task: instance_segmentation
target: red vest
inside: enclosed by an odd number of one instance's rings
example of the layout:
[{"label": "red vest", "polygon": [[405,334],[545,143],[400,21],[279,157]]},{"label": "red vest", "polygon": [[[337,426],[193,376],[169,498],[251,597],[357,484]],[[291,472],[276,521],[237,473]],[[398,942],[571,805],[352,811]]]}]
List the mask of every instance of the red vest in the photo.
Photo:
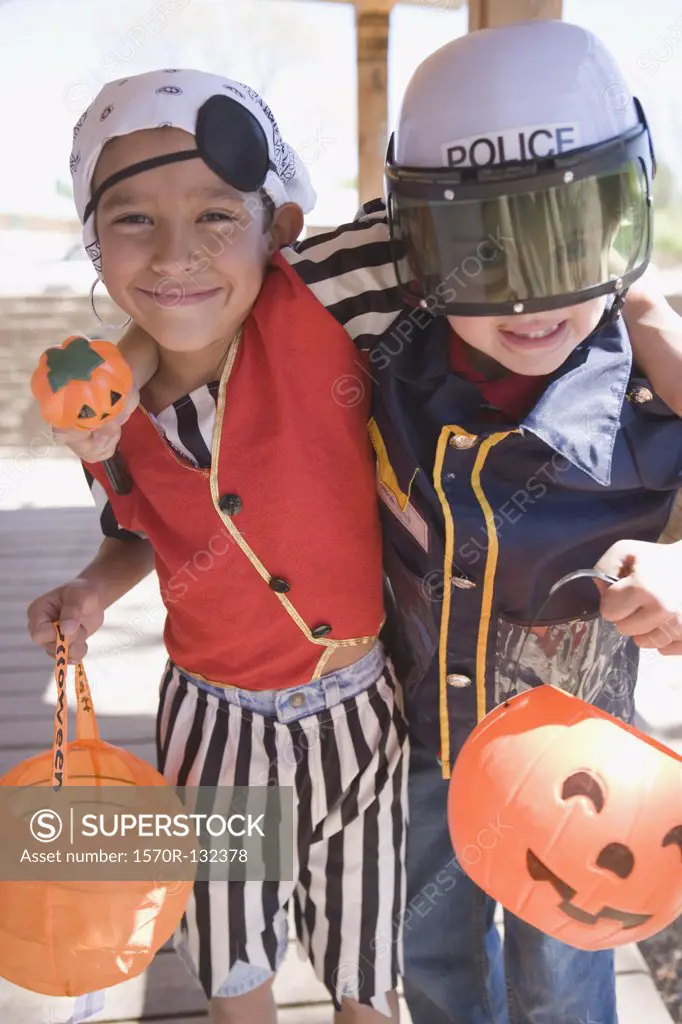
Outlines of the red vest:
[{"label": "red vest", "polygon": [[129,496],[114,495],[100,463],[87,466],[107,491],[119,524],[127,529],[144,532],[153,546],[167,618],[163,637],[171,659],[189,673],[212,682],[253,690],[293,687],[321,675],[334,646],[376,636],[383,621],[381,546],[373,459],[367,429],[370,397],[350,338],[277,253],[238,345],[234,345],[221,382],[211,472],[197,469],[169,448],[146,413],[139,407],[125,426],[119,447],[136,485]]}]

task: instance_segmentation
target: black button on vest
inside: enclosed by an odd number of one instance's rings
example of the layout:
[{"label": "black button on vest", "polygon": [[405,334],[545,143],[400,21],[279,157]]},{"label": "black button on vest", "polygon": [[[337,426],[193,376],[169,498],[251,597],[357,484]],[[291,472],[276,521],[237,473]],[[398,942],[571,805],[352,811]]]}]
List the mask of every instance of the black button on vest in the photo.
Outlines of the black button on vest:
[{"label": "black button on vest", "polygon": [[314,638],[321,638],[329,634],[332,630],[331,625],[327,624],[321,624],[311,630],[311,633]]},{"label": "black button on vest", "polygon": [[243,507],[242,499],[238,495],[232,494],[226,494],[221,496],[219,503],[220,509],[230,516],[235,515],[241,511]]},{"label": "black button on vest", "polygon": [[280,577],[274,576],[270,578],[269,585],[272,590],[277,593],[286,593],[291,589],[291,585],[287,581]]}]

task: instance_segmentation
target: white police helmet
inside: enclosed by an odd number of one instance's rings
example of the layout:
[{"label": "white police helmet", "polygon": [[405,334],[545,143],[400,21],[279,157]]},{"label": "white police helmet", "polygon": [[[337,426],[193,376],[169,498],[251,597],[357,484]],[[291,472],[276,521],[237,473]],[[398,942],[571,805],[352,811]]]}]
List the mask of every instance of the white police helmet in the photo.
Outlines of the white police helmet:
[{"label": "white police helmet", "polygon": [[621,69],[597,37],[582,28],[561,21],[533,21],[470,33],[444,46],[420,65],[408,85],[394,136],[390,139],[385,170],[387,200],[396,267],[402,291],[436,313],[459,315],[504,315],[552,309],[609,294],[617,296],[614,310],[620,306],[627,288],[649,264],[652,240],[651,186],[655,171],[653,148],[642,106],[629,94]]}]

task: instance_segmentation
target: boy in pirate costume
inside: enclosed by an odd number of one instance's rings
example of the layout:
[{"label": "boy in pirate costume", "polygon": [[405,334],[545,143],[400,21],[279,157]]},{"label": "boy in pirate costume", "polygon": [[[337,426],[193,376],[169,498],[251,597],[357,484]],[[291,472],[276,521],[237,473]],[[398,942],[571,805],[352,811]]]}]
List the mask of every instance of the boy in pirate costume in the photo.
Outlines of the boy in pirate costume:
[{"label": "boy in pirate costume", "polygon": [[[339,1022],[399,1021],[395,989],[400,960],[407,755],[406,730],[378,634],[384,620],[380,538],[366,402],[349,407],[334,401],[334,383],[354,370],[356,352],[344,329],[324,310],[277,250],[295,239],[315,198],[304,166],[281,137],[272,114],[251,88],[201,71],[150,72],[107,85],[76,125],[71,166],[87,252],[113,298],[157,342],[159,367],[124,429],[119,447],[135,486],[128,495],[115,494],[100,463],[87,465],[94,489],[111,504],[101,551],[74,581],[35,601],[28,615],[33,638],[50,650],[49,623],[59,618],[71,638],[74,661],[84,654],[84,638],[101,624],[104,610],[156,567],[167,612],[164,637],[170,660],[161,687],[157,727],[159,769],[178,786],[290,785],[295,789],[293,882],[197,882],[178,936],[178,950],[204,988],[215,1024],[277,1020],[270,984],[287,946],[287,905],[293,899],[299,939],[333,998]],[[210,411],[212,426],[208,433],[186,413],[189,408]],[[386,929],[396,939],[388,956],[375,955]],[[171,281],[180,271],[191,285],[176,295]],[[201,576],[183,572],[203,552]]]},{"label": "boy in pirate costume", "polygon": [[[614,575],[630,574],[599,598],[590,585],[564,592],[546,614],[560,629],[543,629],[527,646],[519,677],[548,677],[628,718],[632,710],[637,644],[677,654],[682,638],[674,616],[679,598],[665,576],[675,552],[651,544],[665,524],[680,473],[680,427],[670,410],[682,411],[680,323],[663,299],[637,281],[650,256],[652,153],[636,104],[613,112],[605,99],[622,74],[596,38],[572,25],[537,22],[469,35],[443,48],[419,68],[408,90],[387,165],[390,223],[381,200],[366,206],[355,223],[282,252],[360,348],[369,350],[368,370],[377,384],[371,433],[377,455],[385,540],[385,565],[395,600],[390,615],[415,751],[411,763],[405,989],[414,1024],[570,1024],[582,1018],[616,1022],[613,958],[610,953],[586,953],[566,947],[507,915],[505,957],[493,925],[493,903],[454,866],[446,818],[447,775],[459,747],[478,718],[509,693],[520,639],[550,587],[565,571],[600,563]],[[132,364],[142,367],[151,345],[135,330],[122,343]],[[118,436],[114,427],[98,453],[103,458]],[[568,651],[562,662],[554,656],[558,645]],[[618,312],[622,300],[629,341]]]}]

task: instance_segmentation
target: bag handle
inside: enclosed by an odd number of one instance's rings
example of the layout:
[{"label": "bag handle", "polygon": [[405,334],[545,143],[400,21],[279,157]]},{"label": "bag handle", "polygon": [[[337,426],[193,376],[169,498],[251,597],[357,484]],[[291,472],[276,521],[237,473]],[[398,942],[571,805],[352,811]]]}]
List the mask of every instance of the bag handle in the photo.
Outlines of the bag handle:
[{"label": "bag handle", "polygon": [[[547,597],[542,603],[530,624],[527,627],[516,659],[512,667],[512,686],[517,692],[518,682],[518,677],[522,656],[531,632],[536,625],[552,596],[565,585],[578,579],[585,578],[599,579],[609,585],[619,582],[619,578],[608,574],[597,568],[572,571],[557,581],[550,589]],[[541,681],[533,682],[527,683],[532,689],[542,685]]]},{"label": "bag handle", "polygon": [[[54,625],[57,639],[56,646],[55,679],[57,687],[57,706],[55,712],[51,779],[52,789],[57,790],[67,783],[67,715],[66,676],[68,668],[68,642],[58,621]],[[99,732],[89,685],[83,664],[79,662],[76,666],[76,738],[82,740],[99,740]]]}]

